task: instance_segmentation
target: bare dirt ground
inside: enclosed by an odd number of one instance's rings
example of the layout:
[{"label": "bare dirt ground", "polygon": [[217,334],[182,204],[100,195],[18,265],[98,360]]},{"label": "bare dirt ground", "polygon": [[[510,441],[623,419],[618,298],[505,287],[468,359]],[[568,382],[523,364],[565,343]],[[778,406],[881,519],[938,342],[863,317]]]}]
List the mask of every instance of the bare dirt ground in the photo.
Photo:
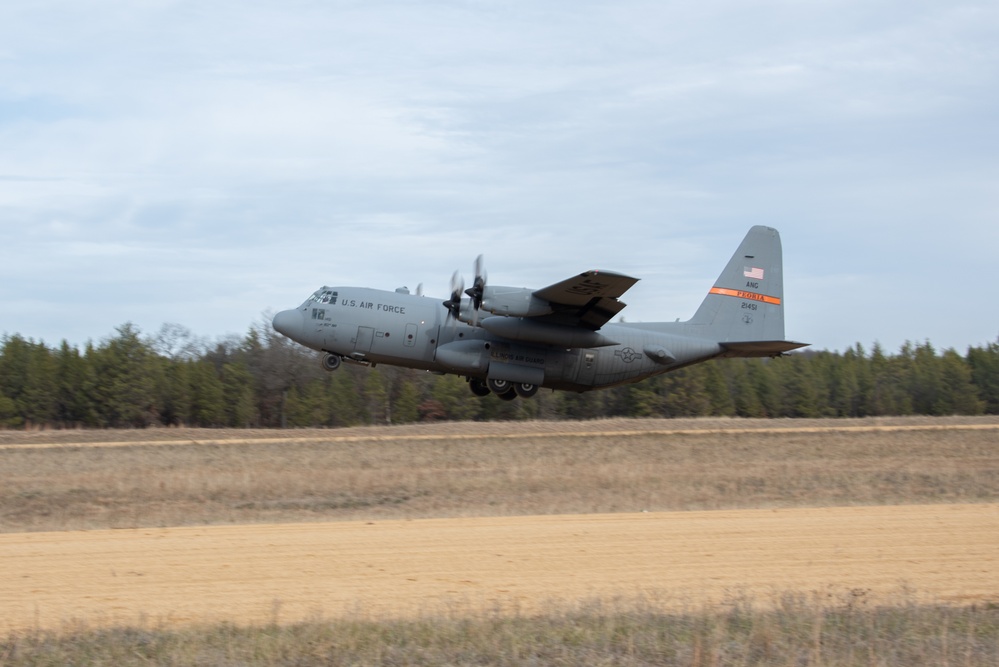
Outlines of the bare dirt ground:
[{"label": "bare dirt ground", "polygon": [[546,607],[600,600],[605,604],[636,599],[663,609],[690,610],[745,595],[763,605],[790,591],[831,603],[891,601],[906,589],[928,600],[959,604],[999,602],[999,505],[983,504],[729,511],[227,526],[0,535],[0,616],[6,629],[65,629],[76,624],[127,624],[157,627],[197,622],[276,623],[343,616],[373,619],[443,614],[544,612]]},{"label": "bare dirt ground", "polygon": [[[568,604],[631,604],[685,610],[743,597],[763,606],[790,592],[834,604],[892,602],[915,594],[921,601],[999,605],[999,508],[995,481],[999,465],[999,417],[980,418],[852,420],[651,420],[420,425],[343,430],[247,431],[192,430],[0,432],[0,533],[0,631],[128,624],[154,627],[206,622],[265,623],[348,616],[375,619],[442,614],[537,613]],[[346,489],[351,500],[389,497],[392,512],[372,502],[344,508],[339,496]],[[272,506],[285,512],[267,522]]]}]

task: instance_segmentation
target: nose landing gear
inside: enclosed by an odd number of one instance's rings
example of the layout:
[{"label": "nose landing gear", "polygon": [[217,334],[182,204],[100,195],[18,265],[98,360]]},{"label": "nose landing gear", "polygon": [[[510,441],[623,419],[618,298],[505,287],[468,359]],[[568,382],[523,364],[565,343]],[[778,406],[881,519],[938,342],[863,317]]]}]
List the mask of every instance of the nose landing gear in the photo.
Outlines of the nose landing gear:
[{"label": "nose landing gear", "polygon": [[322,356],[321,363],[323,369],[330,372],[337,370],[341,364],[342,358],[338,355],[330,353],[327,353]]}]

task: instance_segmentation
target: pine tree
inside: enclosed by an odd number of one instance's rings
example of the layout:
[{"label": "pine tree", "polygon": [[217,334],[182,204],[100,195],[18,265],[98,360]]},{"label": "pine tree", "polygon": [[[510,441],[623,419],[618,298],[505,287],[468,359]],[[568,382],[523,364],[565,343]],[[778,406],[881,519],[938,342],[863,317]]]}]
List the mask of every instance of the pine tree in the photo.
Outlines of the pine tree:
[{"label": "pine tree", "polygon": [[191,400],[191,414],[194,424],[201,427],[217,427],[223,425],[225,421],[224,387],[215,370],[214,365],[207,361],[193,361],[188,363],[188,376]]},{"label": "pine tree", "polygon": [[642,382],[624,387],[623,392],[625,408],[623,414],[629,417],[661,417],[664,409],[664,401],[657,391],[655,379],[651,379]]},{"label": "pine tree", "polygon": [[380,369],[372,368],[366,375],[363,389],[364,403],[368,417],[367,424],[391,424],[391,406],[389,400],[389,392],[386,381]]},{"label": "pine tree", "polygon": [[871,356],[872,387],[870,413],[877,416],[892,415],[905,415],[912,414],[912,399],[903,386],[912,362],[912,345],[907,342],[896,357],[887,357],[878,343],[874,344]]},{"label": "pine tree", "polygon": [[766,416],[766,411],[762,402],[759,397],[756,384],[753,380],[752,369],[759,365],[759,360],[735,359],[728,361],[725,365],[730,374],[731,394],[733,402],[734,414],[739,417],[754,418],[761,418]]},{"label": "pine tree", "polygon": [[970,348],[967,357],[972,380],[977,390],[977,395],[984,405],[984,411],[990,414],[999,414],[999,341],[989,344],[983,348]]},{"label": "pine tree", "polygon": [[155,393],[160,367],[148,346],[140,339],[138,329],[129,322],[117,328],[118,336],[109,339],[100,347],[93,351],[96,382],[97,411],[102,424],[113,427],[143,427],[158,422],[159,414]]},{"label": "pine tree", "polygon": [[802,418],[812,418],[821,416],[823,412],[815,378],[810,372],[807,359],[804,355],[798,355],[782,360],[781,368],[783,407],[780,415],[785,417]]},{"label": "pine tree", "polygon": [[360,388],[363,384],[363,379],[368,369],[345,365],[335,372],[327,374],[326,384],[331,414],[331,426],[350,426],[368,423],[368,415]]},{"label": "pine tree", "polygon": [[711,363],[705,364],[704,379],[704,388],[708,398],[709,406],[709,414],[716,416],[733,416],[736,412],[735,400],[725,371],[731,371],[727,364],[718,364]]},{"label": "pine tree", "polygon": [[14,400],[3,394],[0,394],[0,427],[5,428],[16,428],[22,426],[24,421]]},{"label": "pine tree", "polygon": [[911,362],[908,366],[907,383],[908,392],[912,398],[913,410],[916,414],[938,415],[948,413],[946,398],[943,394],[944,389],[942,367],[934,349],[928,342],[921,345],[917,345],[911,353]]},{"label": "pine tree", "polygon": [[222,373],[223,397],[225,413],[225,424],[230,427],[241,428],[246,428],[256,423],[254,411],[254,395],[251,375],[244,362],[222,363]]},{"label": "pine tree", "polygon": [[858,361],[855,352],[850,347],[843,356],[827,353],[821,353],[822,367],[812,376],[823,375],[828,376],[829,399],[830,407],[834,416],[841,417],[859,417],[861,396],[860,382],[858,376]]},{"label": "pine tree", "polygon": [[705,375],[703,371],[695,366],[686,368],[660,376],[663,395],[663,416],[673,418],[703,416],[710,414],[711,410],[711,399],[705,386]]},{"label": "pine tree", "polygon": [[396,388],[393,399],[394,405],[392,412],[394,424],[409,423],[418,421],[420,416],[419,412],[420,396],[416,385],[406,377],[402,377],[397,381]]},{"label": "pine tree", "polygon": [[480,419],[483,404],[486,397],[476,397],[471,393],[467,382],[457,376],[449,375],[434,376],[430,389],[430,398],[438,402],[442,408],[448,420],[457,421],[470,421]]},{"label": "pine tree", "polygon": [[774,369],[778,365],[783,366],[783,362],[794,358],[794,357],[777,362],[767,359],[756,359],[748,360],[748,374],[762,408],[764,417],[776,417],[782,414],[782,403],[780,387],[777,375]]},{"label": "pine tree", "polygon": [[0,395],[7,397],[5,412],[10,413],[5,421],[14,422],[19,426],[25,422],[24,396],[30,365],[30,343],[20,336],[16,335],[3,337],[3,344],[0,348]]},{"label": "pine tree", "polygon": [[940,406],[940,414],[951,414],[974,415],[981,414],[984,410],[984,403],[978,396],[976,388],[972,380],[971,368],[967,361],[959,355],[952,349],[947,349],[940,359],[942,388]]},{"label": "pine tree", "polygon": [[57,367],[56,361],[50,350],[42,343],[29,342],[27,350],[27,374],[25,378],[22,396],[20,400],[22,413],[27,422],[40,425],[53,424],[58,420],[58,408]]},{"label": "pine tree", "polygon": [[56,355],[57,393],[57,422],[63,426],[95,426],[97,422],[92,397],[96,380],[90,360],[80,354],[78,349],[63,341]]},{"label": "pine tree", "polygon": [[189,425],[194,422],[192,407],[192,382],[190,377],[190,363],[177,362],[162,358],[158,359],[163,369],[160,375],[160,385],[158,392],[160,399],[160,420],[165,425]]}]

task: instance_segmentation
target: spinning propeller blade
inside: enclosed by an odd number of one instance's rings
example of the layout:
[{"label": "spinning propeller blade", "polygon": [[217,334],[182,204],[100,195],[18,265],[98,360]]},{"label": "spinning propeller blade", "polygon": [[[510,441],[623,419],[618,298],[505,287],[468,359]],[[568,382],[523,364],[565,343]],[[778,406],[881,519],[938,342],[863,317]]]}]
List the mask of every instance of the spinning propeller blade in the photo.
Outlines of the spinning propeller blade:
[{"label": "spinning propeller blade", "polygon": [[456,269],[451,280],[451,294],[449,299],[443,302],[449,313],[449,318],[453,318],[457,320],[460,314],[461,302],[461,296],[464,289],[464,280]]},{"label": "spinning propeller blade", "polygon": [[486,274],[484,268],[484,258],[481,253],[476,259],[474,264],[475,276],[473,286],[464,292],[472,299],[472,305],[476,311],[481,307],[486,279]]}]

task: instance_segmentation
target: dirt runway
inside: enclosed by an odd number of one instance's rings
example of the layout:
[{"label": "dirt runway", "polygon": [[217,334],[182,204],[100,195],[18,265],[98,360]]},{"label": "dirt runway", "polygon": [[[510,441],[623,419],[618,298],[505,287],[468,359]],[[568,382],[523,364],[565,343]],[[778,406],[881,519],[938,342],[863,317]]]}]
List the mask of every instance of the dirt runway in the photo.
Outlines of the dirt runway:
[{"label": "dirt runway", "polygon": [[666,608],[697,608],[745,593],[765,603],[786,590],[838,599],[861,591],[867,600],[887,599],[906,587],[923,599],[952,603],[999,602],[999,505],[980,504],[726,511],[224,526],[0,535],[0,629],[67,628],[75,623],[165,625],[205,622],[267,623],[347,616],[377,619],[427,614],[542,612],[547,606],[591,600],[642,600]]}]

